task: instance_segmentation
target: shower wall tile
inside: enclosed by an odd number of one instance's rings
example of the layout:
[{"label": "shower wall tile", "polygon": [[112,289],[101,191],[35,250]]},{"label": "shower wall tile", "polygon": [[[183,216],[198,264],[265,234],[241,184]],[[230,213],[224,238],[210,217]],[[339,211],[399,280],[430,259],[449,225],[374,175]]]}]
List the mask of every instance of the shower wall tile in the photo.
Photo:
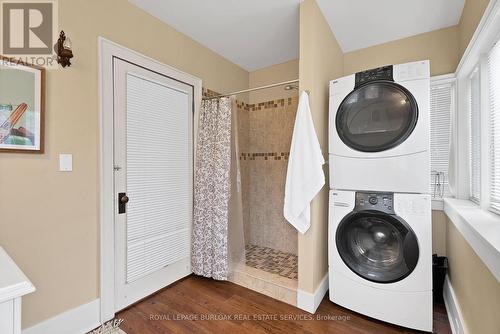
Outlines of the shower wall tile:
[{"label": "shower wall tile", "polygon": [[240,162],[242,178],[244,217],[245,243],[249,244],[272,248],[288,253],[297,254],[297,231],[283,218],[284,189],[289,152],[298,101],[298,97],[293,98],[259,103],[251,105],[242,103],[238,104],[240,149]]},{"label": "shower wall tile", "polygon": [[[250,218],[249,194],[250,194],[248,190],[250,185],[249,169],[244,162],[244,160],[240,160],[240,169],[242,189],[243,216],[245,244],[247,244],[251,241],[249,237],[251,233],[250,226],[247,222],[249,222]],[[238,102],[237,105],[238,136],[238,154],[241,155],[241,152],[247,152],[249,148],[249,116],[248,111],[244,109],[244,104]]]}]

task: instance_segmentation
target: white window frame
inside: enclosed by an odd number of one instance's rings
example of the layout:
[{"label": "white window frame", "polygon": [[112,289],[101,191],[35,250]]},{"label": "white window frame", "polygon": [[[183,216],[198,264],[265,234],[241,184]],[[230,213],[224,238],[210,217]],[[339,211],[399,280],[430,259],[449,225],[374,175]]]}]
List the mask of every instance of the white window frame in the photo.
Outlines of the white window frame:
[{"label": "white window frame", "polygon": [[489,143],[489,131],[485,131],[489,126],[488,74],[487,71],[487,54],[493,46],[500,38],[500,0],[492,0],[488,6],[474,36],[465,52],[463,57],[457,68],[456,74],[457,80],[457,112],[455,122],[456,140],[455,145],[456,152],[455,159],[457,192],[456,197],[460,199],[468,199],[470,193],[469,164],[469,137],[470,139],[468,97],[469,99],[469,82],[470,76],[475,68],[479,67],[481,84],[481,147],[487,149],[482,149],[481,156],[481,208],[487,208],[489,204],[489,151],[488,147]]}]

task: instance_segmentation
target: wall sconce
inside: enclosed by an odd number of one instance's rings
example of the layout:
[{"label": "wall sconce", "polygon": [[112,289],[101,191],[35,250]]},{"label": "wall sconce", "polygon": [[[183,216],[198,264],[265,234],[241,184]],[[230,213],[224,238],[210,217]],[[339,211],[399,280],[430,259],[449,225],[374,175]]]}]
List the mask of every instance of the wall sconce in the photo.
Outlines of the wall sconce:
[{"label": "wall sconce", "polygon": [[57,62],[64,68],[67,66],[71,66],[71,64],[70,59],[73,58],[71,39],[68,36],[67,38],[63,30],[62,32],[61,30],[59,38],[55,46],[56,51],[57,55]]}]

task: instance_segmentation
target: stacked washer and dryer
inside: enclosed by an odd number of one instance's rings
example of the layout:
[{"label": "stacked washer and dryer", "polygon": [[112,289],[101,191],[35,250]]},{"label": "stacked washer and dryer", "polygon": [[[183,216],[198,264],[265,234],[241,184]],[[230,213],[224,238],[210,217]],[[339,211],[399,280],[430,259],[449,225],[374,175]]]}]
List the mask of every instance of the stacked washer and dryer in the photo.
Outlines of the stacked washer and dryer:
[{"label": "stacked washer and dryer", "polygon": [[350,75],[330,82],[329,134],[330,186],[329,219],[329,278],[330,300],[346,308],[383,321],[423,331],[432,331],[432,243],[430,173],[430,72],[428,60],[404,64],[387,66]]}]

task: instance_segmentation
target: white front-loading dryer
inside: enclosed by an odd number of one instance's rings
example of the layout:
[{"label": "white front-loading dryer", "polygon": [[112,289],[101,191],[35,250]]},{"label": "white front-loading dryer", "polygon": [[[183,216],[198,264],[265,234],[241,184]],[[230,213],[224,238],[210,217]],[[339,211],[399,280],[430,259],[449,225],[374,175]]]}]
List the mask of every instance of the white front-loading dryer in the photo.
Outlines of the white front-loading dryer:
[{"label": "white front-loading dryer", "polygon": [[429,60],[404,64],[387,66],[350,75],[330,82],[329,135],[330,189],[350,189],[376,191],[430,193],[430,77]]},{"label": "white front-loading dryer", "polygon": [[431,332],[432,327],[432,252],[431,197],[426,194],[408,194],[373,192],[340,191],[330,190],[330,196],[328,246],[329,250],[329,296],[331,301],[349,309],[374,318],[401,326]]}]

